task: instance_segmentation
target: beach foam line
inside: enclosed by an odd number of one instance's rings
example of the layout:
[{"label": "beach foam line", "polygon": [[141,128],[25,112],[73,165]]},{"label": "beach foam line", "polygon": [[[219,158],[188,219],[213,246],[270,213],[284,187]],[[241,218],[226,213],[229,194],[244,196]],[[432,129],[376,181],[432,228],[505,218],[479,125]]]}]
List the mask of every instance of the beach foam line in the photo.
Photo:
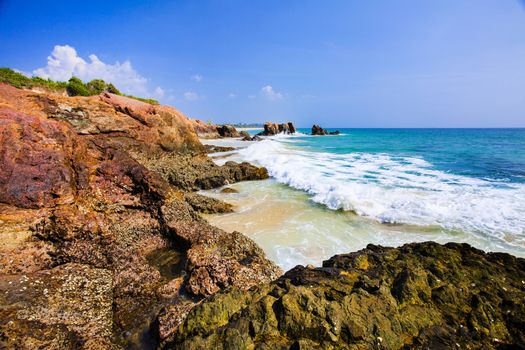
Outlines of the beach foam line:
[{"label": "beach foam line", "polygon": [[293,147],[293,143],[281,142],[278,138],[259,142],[239,151],[240,156],[245,160],[265,166],[271,176],[279,182],[304,191],[311,195],[312,200],[334,210],[351,210],[362,216],[370,217],[382,223],[400,223],[425,226],[438,225],[447,229],[456,229],[497,238],[503,243],[525,247],[525,185],[490,181],[452,174],[434,169],[432,165],[423,159],[410,157],[396,157],[385,154],[358,153],[338,154],[305,151]]}]

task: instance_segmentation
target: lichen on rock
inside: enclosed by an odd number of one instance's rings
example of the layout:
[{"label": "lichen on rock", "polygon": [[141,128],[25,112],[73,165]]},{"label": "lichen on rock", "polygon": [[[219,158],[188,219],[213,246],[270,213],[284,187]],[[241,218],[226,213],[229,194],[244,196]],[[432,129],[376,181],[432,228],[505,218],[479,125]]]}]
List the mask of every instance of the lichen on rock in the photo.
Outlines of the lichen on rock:
[{"label": "lichen on rock", "polygon": [[323,263],[323,267],[313,269],[297,266],[275,281],[246,291],[233,288],[214,295],[190,311],[187,318],[166,343],[165,348],[189,349],[208,348],[220,349],[241,348],[264,348],[279,349],[300,348],[339,349],[356,348],[416,349],[468,348],[487,349],[524,347],[525,341],[525,305],[523,301],[525,294],[525,260],[502,253],[485,253],[465,244],[439,244],[429,242],[404,245],[399,248],[388,248],[371,245],[359,252],[335,256]]}]

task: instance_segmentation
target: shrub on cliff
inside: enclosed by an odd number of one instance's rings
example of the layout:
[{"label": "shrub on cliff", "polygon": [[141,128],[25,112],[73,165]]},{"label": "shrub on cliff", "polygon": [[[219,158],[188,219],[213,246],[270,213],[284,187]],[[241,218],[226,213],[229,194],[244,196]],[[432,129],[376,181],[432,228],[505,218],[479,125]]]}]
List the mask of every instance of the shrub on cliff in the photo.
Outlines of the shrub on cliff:
[{"label": "shrub on cliff", "polygon": [[40,77],[31,77],[31,82],[36,86],[44,87],[48,88],[52,90],[62,90],[66,89],[67,85],[67,83],[66,82],[54,81],[50,79],[44,79]]},{"label": "shrub on cliff", "polygon": [[61,90],[66,89],[67,83],[54,81],[50,79],[44,79],[40,77],[34,77],[30,78],[24,75],[9,68],[0,68],[0,82],[6,83],[18,88],[27,88],[40,87],[52,90]]},{"label": "shrub on cliff", "polygon": [[107,85],[104,80],[100,79],[94,79],[92,80],[86,84],[86,88],[89,90],[90,94],[94,95],[99,94],[107,90]]},{"label": "shrub on cliff", "polygon": [[14,86],[18,88],[28,87],[28,88],[32,87],[32,84],[31,79],[23,75],[8,68],[0,68],[0,82],[8,83],[9,84]]},{"label": "shrub on cliff", "polygon": [[109,83],[106,88],[106,90],[107,92],[119,95],[122,95],[120,91],[111,83]]},{"label": "shrub on cliff", "polygon": [[107,83],[101,79],[93,79],[86,84],[77,77],[73,77],[67,82],[54,81],[50,79],[44,79],[40,77],[28,77],[9,68],[0,68],[0,83],[6,83],[17,88],[26,88],[30,89],[34,87],[40,87],[51,90],[58,91],[66,90],[69,96],[90,96],[97,95],[103,92],[109,92],[117,95],[121,95],[154,105],[160,104],[157,100],[149,98],[143,98],[135,96],[122,94],[112,83]]},{"label": "shrub on cliff", "polygon": [[68,81],[67,90],[68,95],[73,96],[88,96],[93,95],[89,90],[87,86],[78,78],[77,77],[73,77]]},{"label": "shrub on cliff", "polygon": [[89,91],[91,95],[95,95],[99,94],[103,92],[107,92],[119,95],[122,95],[120,91],[111,83],[106,83],[104,80],[100,79],[94,79],[92,80],[86,84],[86,86]]}]

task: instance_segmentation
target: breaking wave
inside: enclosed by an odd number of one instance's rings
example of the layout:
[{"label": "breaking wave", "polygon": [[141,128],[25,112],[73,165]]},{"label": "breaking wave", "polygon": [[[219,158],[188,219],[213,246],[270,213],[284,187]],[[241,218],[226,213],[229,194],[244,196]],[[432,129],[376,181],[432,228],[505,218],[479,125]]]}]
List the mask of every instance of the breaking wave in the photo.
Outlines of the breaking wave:
[{"label": "breaking wave", "polygon": [[267,168],[271,176],[279,182],[304,191],[311,195],[311,199],[331,209],[353,211],[359,215],[372,218],[382,223],[398,223],[418,225],[438,225],[448,229],[460,230],[493,237],[502,240],[502,243],[523,247],[525,242],[525,185],[520,183],[504,183],[457,175],[434,169],[432,165],[423,159],[410,157],[397,157],[386,154],[360,153],[338,154],[306,151],[293,147],[293,140],[276,139],[261,141],[239,151],[243,159],[257,163]]}]

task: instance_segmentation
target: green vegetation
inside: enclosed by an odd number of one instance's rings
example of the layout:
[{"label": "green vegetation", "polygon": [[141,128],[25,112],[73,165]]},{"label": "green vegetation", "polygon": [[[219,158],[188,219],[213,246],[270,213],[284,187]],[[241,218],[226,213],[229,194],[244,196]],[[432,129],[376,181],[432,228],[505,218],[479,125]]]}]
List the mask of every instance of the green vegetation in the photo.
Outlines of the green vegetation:
[{"label": "green vegetation", "polygon": [[87,96],[94,95],[96,94],[90,92],[86,85],[79,79],[75,77],[73,77],[68,81],[67,88],[67,92],[69,96]]},{"label": "green vegetation", "polygon": [[69,96],[90,96],[97,95],[103,92],[107,92],[131,98],[154,105],[159,105],[158,101],[154,99],[137,97],[135,96],[122,94],[112,83],[107,83],[101,79],[94,79],[87,83],[85,83],[77,77],[73,77],[67,82],[54,81],[50,79],[44,79],[40,77],[32,77],[30,78],[9,68],[0,68],[0,83],[6,83],[18,88],[32,88],[37,87],[55,91],[66,91]]},{"label": "green vegetation", "polygon": [[157,100],[149,98],[143,98],[131,95],[127,95],[123,94],[123,96],[124,96],[134,99],[144,102],[154,105],[159,105],[159,102]]},{"label": "green vegetation", "polygon": [[94,79],[87,83],[86,86],[89,91],[94,94],[99,94],[107,90],[107,85],[104,80],[98,79]]},{"label": "green vegetation", "polygon": [[38,77],[34,77],[30,78],[20,73],[8,68],[0,68],[0,82],[6,83],[19,88],[28,88],[39,87],[46,88],[52,90],[63,90],[67,88],[67,83],[63,82],[57,82],[50,79],[45,79]]}]

